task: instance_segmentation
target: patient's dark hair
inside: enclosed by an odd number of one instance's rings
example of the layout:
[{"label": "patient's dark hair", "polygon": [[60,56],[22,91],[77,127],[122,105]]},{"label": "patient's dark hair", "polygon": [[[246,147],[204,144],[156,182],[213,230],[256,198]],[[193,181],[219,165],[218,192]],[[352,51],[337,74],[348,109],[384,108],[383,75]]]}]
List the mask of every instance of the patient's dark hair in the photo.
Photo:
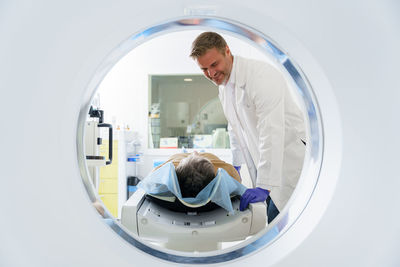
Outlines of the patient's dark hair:
[{"label": "patient's dark hair", "polygon": [[201,156],[193,154],[183,159],[176,168],[176,172],[182,195],[182,197],[195,197],[215,176],[214,168],[212,163],[207,159]]}]

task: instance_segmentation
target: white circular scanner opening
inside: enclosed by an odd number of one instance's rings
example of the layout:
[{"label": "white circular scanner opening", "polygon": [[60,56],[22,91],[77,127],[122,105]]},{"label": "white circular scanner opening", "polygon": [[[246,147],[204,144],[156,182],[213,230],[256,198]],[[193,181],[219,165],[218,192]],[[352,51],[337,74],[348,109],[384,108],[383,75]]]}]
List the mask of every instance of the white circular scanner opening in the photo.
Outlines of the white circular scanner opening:
[{"label": "white circular scanner opening", "polygon": [[[136,248],[150,255],[172,263],[203,264],[220,263],[233,260],[250,254],[268,246],[281,237],[297,220],[307,205],[310,199],[318,180],[322,162],[323,142],[323,129],[317,102],[305,75],[299,67],[277,43],[266,35],[251,28],[233,21],[211,18],[184,18],[153,26],[133,35],[128,39],[124,41],[108,55],[95,74],[87,90],[93,96],[106,75],[118,61],[136,47],[158,36],[178,31],[193,30],[216,31],[228,34],[249,43],[273,59],[284,74],[291,85],[298,100],[304,112],[308,142],[302,172],[297,187],[288,203],[275,220],[262,231],[237,245],[221,250],[209,252],[184,253],[157,247],[142,240],[128,231],[115,219],[109,219],[108,224],[113,231]],[[90,103],[84,103],[81,108],[78,125],[77,141],[78,149],[78,159],[83,182],[90,197],[93,201],[96,197],[89,175],[84,150],[84,126]],[[188,40],[188,48],[192,41]]]}]

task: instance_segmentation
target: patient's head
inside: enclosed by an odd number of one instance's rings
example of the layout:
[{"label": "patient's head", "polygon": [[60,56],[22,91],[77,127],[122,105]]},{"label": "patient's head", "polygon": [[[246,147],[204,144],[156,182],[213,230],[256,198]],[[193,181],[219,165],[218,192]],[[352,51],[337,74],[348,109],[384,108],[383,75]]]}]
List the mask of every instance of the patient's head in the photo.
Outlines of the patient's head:
[{"label": "patient's head", "polygon": [[182,197],[195,197],[215,176],[214,168],[212,163],[206,158],[201,156],[196,152],[192,153],[192,154],[180,161],[179,165],[176,168],[176,172],[179,184],[181,189]]}]

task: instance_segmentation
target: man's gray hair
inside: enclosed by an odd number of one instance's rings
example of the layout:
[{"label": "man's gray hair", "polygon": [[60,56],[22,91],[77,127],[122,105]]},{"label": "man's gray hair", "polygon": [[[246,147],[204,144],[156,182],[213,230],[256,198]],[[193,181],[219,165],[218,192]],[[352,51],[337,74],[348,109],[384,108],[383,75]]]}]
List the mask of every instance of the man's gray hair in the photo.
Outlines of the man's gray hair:
[{"label": "man's gray hair", "polygon": [[212,181],[215,176],[214,167],[212,163],[206,158],[201,156],[192,154],[182,160],[176,168],[176,172],[182,195],[182,197],[195,197],[208,183]]}]

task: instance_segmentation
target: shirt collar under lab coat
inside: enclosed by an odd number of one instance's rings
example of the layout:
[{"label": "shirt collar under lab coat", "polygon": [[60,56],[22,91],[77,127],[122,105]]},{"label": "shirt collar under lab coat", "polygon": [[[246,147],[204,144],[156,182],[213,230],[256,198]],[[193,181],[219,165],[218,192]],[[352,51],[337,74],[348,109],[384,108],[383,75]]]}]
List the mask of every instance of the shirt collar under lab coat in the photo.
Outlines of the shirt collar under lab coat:
[{"label": "shirt collar under lab coat", "polygon": [[240,56],[235,56],[233,59],[233,63],[232,68],[229,79],[225,85],[221,85],[220,88],[224,90],[230,88],[234,89],[236,85],[237,85],[242,88],[244,87],[246,83],[245,78],[244,72],[242,69],[242,73],[239,72],[240,68],[241,58]]},{"label": "shirt collar under lab coat", "polygon": [[235,81],[236,75],[236,57],[231,58],[233,59],[232,69],[231,70],[229,79],[226,84],[225,86],[228,88],[234,88],[236,80]]}]

